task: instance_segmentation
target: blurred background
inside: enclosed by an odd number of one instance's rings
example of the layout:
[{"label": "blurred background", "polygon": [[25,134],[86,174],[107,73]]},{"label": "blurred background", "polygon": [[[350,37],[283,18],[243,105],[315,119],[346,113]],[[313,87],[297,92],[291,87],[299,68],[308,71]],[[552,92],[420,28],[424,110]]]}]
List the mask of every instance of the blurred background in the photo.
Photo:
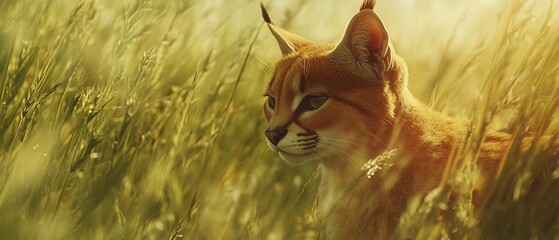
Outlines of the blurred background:
[{"label": "blurred background", "polygon": [[[275,40],[264,26],[258,1],[248,0],[233,1],[65,0],[0,1],[0,233],[1,239],[316,239],[319,235],[317,225],[316,196],[319,174],[316,164],[294,167],[285,164],[266,147],[264,140],[265,120],[261,110],[264,89],[281,54]],[[556,1],[454,0],[377,0],[376,12],[385,23],[396,52],[408,62],[411,92],[423,102],[454,117],[473,120],[481,130],[489,127],[513,133],[517,136],[555,134],[557,130],[559,40]],[[298,1],[264,1],[273,21],[284,28],[320,43],[336,43],[343,35],[346,25],[361,5],[361,0],[334,1],[302,0]],[[486,228],[495,228],[495,239],[506,237],[550,239],[557,236],[559,205],[543,195],[537,207],[527,209],[522,200],[526,191],[510,195],[505,190],[503,206]],[[468,236],[471,225],[441,225],[435,221],[422,221],[418,214],[413,231],[401,230],[399,237],[417,238],[440,237],[462,238]],[[544,187],[546,196],[559,196],[557,171]],[[515,172],[530,174],[529,167],[521,166]],[[526,187],[525,182],[512,178],[521,188]],[[510,226],[525,226],[513,231]]]}]

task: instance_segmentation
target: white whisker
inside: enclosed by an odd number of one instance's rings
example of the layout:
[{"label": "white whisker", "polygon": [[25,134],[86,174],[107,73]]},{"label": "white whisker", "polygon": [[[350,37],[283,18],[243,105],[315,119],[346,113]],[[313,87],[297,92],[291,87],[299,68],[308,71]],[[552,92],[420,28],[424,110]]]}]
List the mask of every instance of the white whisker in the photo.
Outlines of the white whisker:
[{"label": "white whisker", "polygon": [[[371,146],[364,144],[360,142],[348,141],[350,140],[335,138],[321,138],[321,141],[327,141],[332,142],[334,141],[340,143],[345,143],[353,145],[351,146],[360,147],[366,149],[372,148],[371,147]],[[350,147],[348,147],[349,149],[354,150],[356,150]]]},{"label": "white whisker", "polygon": [[327,144],[322,144],[319,146],[323,148],[326,150],[330,150],[332,153],[345,158],[346,157],[353,163],[361,164],[360,163],[360,161],[359,161],[344,151],[340,149],[336,148],[336,146],[334,146]]},{"label": "white whisker", "polygon": [[377,136],[371,132],[369,131],[365,128],[364,127],[360,127],[360,130],[369,135],[375,138],[376,139],[382,144],[386,147],[388,147],[386,143],[385,143]]}]

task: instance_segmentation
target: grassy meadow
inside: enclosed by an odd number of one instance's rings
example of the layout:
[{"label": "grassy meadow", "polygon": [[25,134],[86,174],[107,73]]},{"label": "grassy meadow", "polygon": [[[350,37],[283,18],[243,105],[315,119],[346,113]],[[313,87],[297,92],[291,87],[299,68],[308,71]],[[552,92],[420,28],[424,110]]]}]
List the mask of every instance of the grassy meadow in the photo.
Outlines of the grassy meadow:
[{"label": "grassy meadow", "polygon": [[[171,1],[123,0],[16,0],[0,2],[0,239],[315,239],[319,237],[316,198],[319,176],[316,164],[293,167],[284,163],[266,147],[263,133],[266,123],[262,112],[263,90],[281,53],[260,17],[259,0],[228,1],[176,0]],[[416,201],[410,204],[393,239],[559,239],[559,171],[557,158],[547,165],[542,147],[533,147],[526,154],[518,151],[519,141],[525,136],[559,138],[559,1],[555,0],[378,0],[376,10],[387,26],[396,52],[407,60],[410,72],[410,87],[415,96],[432,107],[457,118],[473,120],[462,155],[456,157],[456,165],[439,191],[423,203]],[[283,27],[317,42],[333,43],[341,38],[346,25],[359,8],[362,0],[338,1],[305,0],[301,1],[264,1],[274,21]],[[481,137],[488,128],[514,133],[514,141],[499,179],[491,183],[494,200],[492,208],[483,214],[484,223],[475,228],[478,217],[469,203],[473,176],[470,162],[475,158]],[[448,189],[458,189],[462,193],[453,205],[448,204]],[[535,181],[539,183],[534,195],[530,184]]]}]

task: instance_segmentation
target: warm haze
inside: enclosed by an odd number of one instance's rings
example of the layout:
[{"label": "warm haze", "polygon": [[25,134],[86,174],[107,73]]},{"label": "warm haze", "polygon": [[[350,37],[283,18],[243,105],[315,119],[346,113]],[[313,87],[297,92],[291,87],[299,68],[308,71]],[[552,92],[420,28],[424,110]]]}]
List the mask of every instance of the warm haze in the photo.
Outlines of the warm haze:
[{"label": "warm haze", "polygon": [[[315,163],[294,167],[285,163],[267,147],[263,133],[267,125],[262,110],[265,90],[275,65],[283,55],[262,20],[259,1],[115,1],[103,0],[78,2],[66,0],[44,1],[17,0],[0,2],[0,225],[0,236],[11,239],[265,239],[314,239],[320,236],[318,221],[320,213],[316,200],[321,173]],[[461,239],[481,233],[489,239],[558,238],[559,176],[556,163],[542,170],[545,155],[537,148],[521,154],[519,144],[523,137],[555,136],[557,132],[559,37],[557,1],[514,1],[378,0],[375,10],[385,24],[396,52],[406,61],[409,72],[409,90],[418,100],[450,117],[473,120],[474,124],[467,128],[468,144],[441,194],[432,194],[427,202],[412,201],[406,208],[393,236],[399,238],[429,239],[444,236]],[[336,45],[342,38],[346,27],[362,1],[305,1],[263,1],[274,21],[282,27],[316,42]],[[489,127],[512,134],[513,144],[499,177],[488,187],[496,198],[482,225],[474,227],[478,219],[468,199],[472,178],[468,163],[477,157],[477,142]],[[457,210],[437,221],[448,205],[444,189],[457,189],[464,193],[456,200]],[[538,194],[528,195],[534,179],[540,179]]]}]

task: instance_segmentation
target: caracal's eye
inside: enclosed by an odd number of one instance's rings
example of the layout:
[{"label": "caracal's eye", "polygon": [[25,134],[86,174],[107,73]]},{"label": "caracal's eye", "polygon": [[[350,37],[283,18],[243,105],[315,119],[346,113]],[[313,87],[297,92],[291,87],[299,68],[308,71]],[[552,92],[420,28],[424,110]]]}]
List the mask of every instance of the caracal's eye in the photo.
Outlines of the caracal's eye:
[{"label": "caracal's eye", "polygon": [[275,108],[276,103],[276,99],[274,97],[270,96],[268,96],[268,98],[267,102],[269,107],[273,109]]},{"label": "caracal's eye", "polygon": [[309,110],[314,110],[319,108],[327,101],[328,97],[326,96],[322,96],[318,95],[320,96],[308,96],[306,100],[307,104]]}]

